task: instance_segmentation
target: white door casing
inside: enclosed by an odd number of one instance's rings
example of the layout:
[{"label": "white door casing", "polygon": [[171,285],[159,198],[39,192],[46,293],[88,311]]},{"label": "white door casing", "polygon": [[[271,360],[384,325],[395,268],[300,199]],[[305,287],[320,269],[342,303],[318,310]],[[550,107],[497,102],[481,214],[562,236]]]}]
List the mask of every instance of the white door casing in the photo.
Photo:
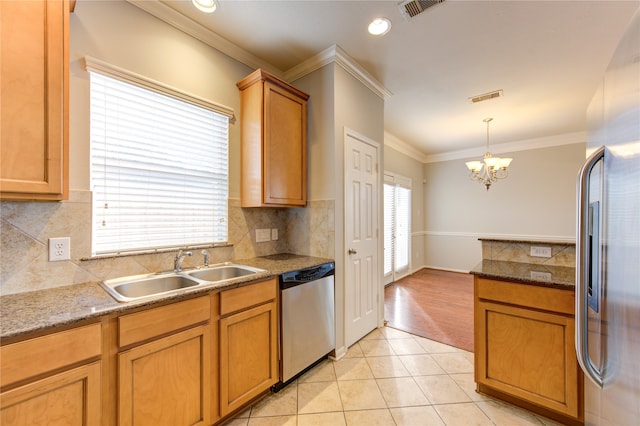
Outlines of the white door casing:
[{"label": "white door casing", "polygon": [[348,130],[345,134],[345,234],[345,336],[347,348],[378,326],[380,287],[380,276],[378,268],[378,235],[379,187],[378,144]]}]

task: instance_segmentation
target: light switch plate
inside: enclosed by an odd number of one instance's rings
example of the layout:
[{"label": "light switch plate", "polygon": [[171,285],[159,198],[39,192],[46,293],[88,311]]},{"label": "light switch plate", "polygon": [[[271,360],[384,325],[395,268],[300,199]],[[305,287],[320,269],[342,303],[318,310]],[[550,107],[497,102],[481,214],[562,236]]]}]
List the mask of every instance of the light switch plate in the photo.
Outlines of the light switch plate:
[{"label": "light switch plate", "polygon": [[256,242],[265,242],[270,241],[271,237],[271,230],[269,229],[256,229]]},{"label": "light switch plate", "polygon": [[63,237],[61,238],[49,238],[49,261],[55,261],[70,260],[70,237]]},{"label": "light switch plate", "polygon": [[552,278],[552,274],[549,272],[534,271],[530,271],[530,275],[531,279],[533,279],[546,282],[550,282]]}]

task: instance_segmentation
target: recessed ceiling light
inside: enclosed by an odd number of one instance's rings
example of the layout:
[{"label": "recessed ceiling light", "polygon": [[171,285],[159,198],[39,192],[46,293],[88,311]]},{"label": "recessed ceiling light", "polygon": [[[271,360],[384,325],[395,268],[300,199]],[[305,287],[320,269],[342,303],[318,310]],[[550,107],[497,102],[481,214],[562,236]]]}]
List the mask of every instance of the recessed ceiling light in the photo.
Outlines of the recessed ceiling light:
[{"label": "recessed ceiling light", "polygon": [[192,2],[196,8],[203,12],[208,13],[213,13],[217,8],[217,0],[192,0]]},{"label": "recessed ceiling light", "polygon": [[369,24],[368,28],[368,32],[373,35],[383,35],[390,31],[391,23],[389,19],[383,17],[381,18],[376,18]]}]

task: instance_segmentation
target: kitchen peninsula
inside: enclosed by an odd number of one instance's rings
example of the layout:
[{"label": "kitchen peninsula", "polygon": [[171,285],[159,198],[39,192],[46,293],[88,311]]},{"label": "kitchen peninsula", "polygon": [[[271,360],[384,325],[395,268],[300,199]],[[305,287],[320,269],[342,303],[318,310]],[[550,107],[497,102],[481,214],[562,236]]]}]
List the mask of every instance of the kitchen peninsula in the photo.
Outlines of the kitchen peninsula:
[{"label": "kitchen peninsula", "polygon": [[[580,424],[584,422],[583,409],[583,376],[579,369],[574,346],[575,267],[571,264],[575,251],[573,244],[532,241],[483,240],[483,261],[471,272],[474,276],[475,376],[477,391],[502,399],[567,424]],[[545,257],[534,256],[543,253]]]}]

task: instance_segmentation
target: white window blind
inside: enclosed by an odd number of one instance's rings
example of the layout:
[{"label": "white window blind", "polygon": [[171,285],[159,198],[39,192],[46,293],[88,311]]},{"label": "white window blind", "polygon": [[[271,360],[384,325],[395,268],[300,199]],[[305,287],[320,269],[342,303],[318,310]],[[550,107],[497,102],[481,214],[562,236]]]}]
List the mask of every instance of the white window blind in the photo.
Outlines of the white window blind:
[{"label": "white window blind", "polygon": [[395,187],[395,242],[394,246],[395,250],[395,268],[396,272],[407,269],[409,265],[410,223],[410,206],[411,190],[399,185]]},{"label": "white window blind", "polygon": [[410,267],[411,203],[411,180],[397,175],[385,173],[384,194],[384,268],[385,284],[395,281],[397,275],[407,273]]},{"label": "white window blind", "polygon": [[213,244],[227,241],[228,165],[228,116],[178,99],[90,71],[91,145],[91,182],[93,194],[93,254],[98,255]]},{"label": "white window blind", "polygon": [[392,273],[393,269],[393,258],[394,251],[393,247],[394,231],[395,226],[394,221],[395,201],[394,203],[395,193],[395,185],[385,183],[384,186],[384,260],[384,275],[386,276]]}]

